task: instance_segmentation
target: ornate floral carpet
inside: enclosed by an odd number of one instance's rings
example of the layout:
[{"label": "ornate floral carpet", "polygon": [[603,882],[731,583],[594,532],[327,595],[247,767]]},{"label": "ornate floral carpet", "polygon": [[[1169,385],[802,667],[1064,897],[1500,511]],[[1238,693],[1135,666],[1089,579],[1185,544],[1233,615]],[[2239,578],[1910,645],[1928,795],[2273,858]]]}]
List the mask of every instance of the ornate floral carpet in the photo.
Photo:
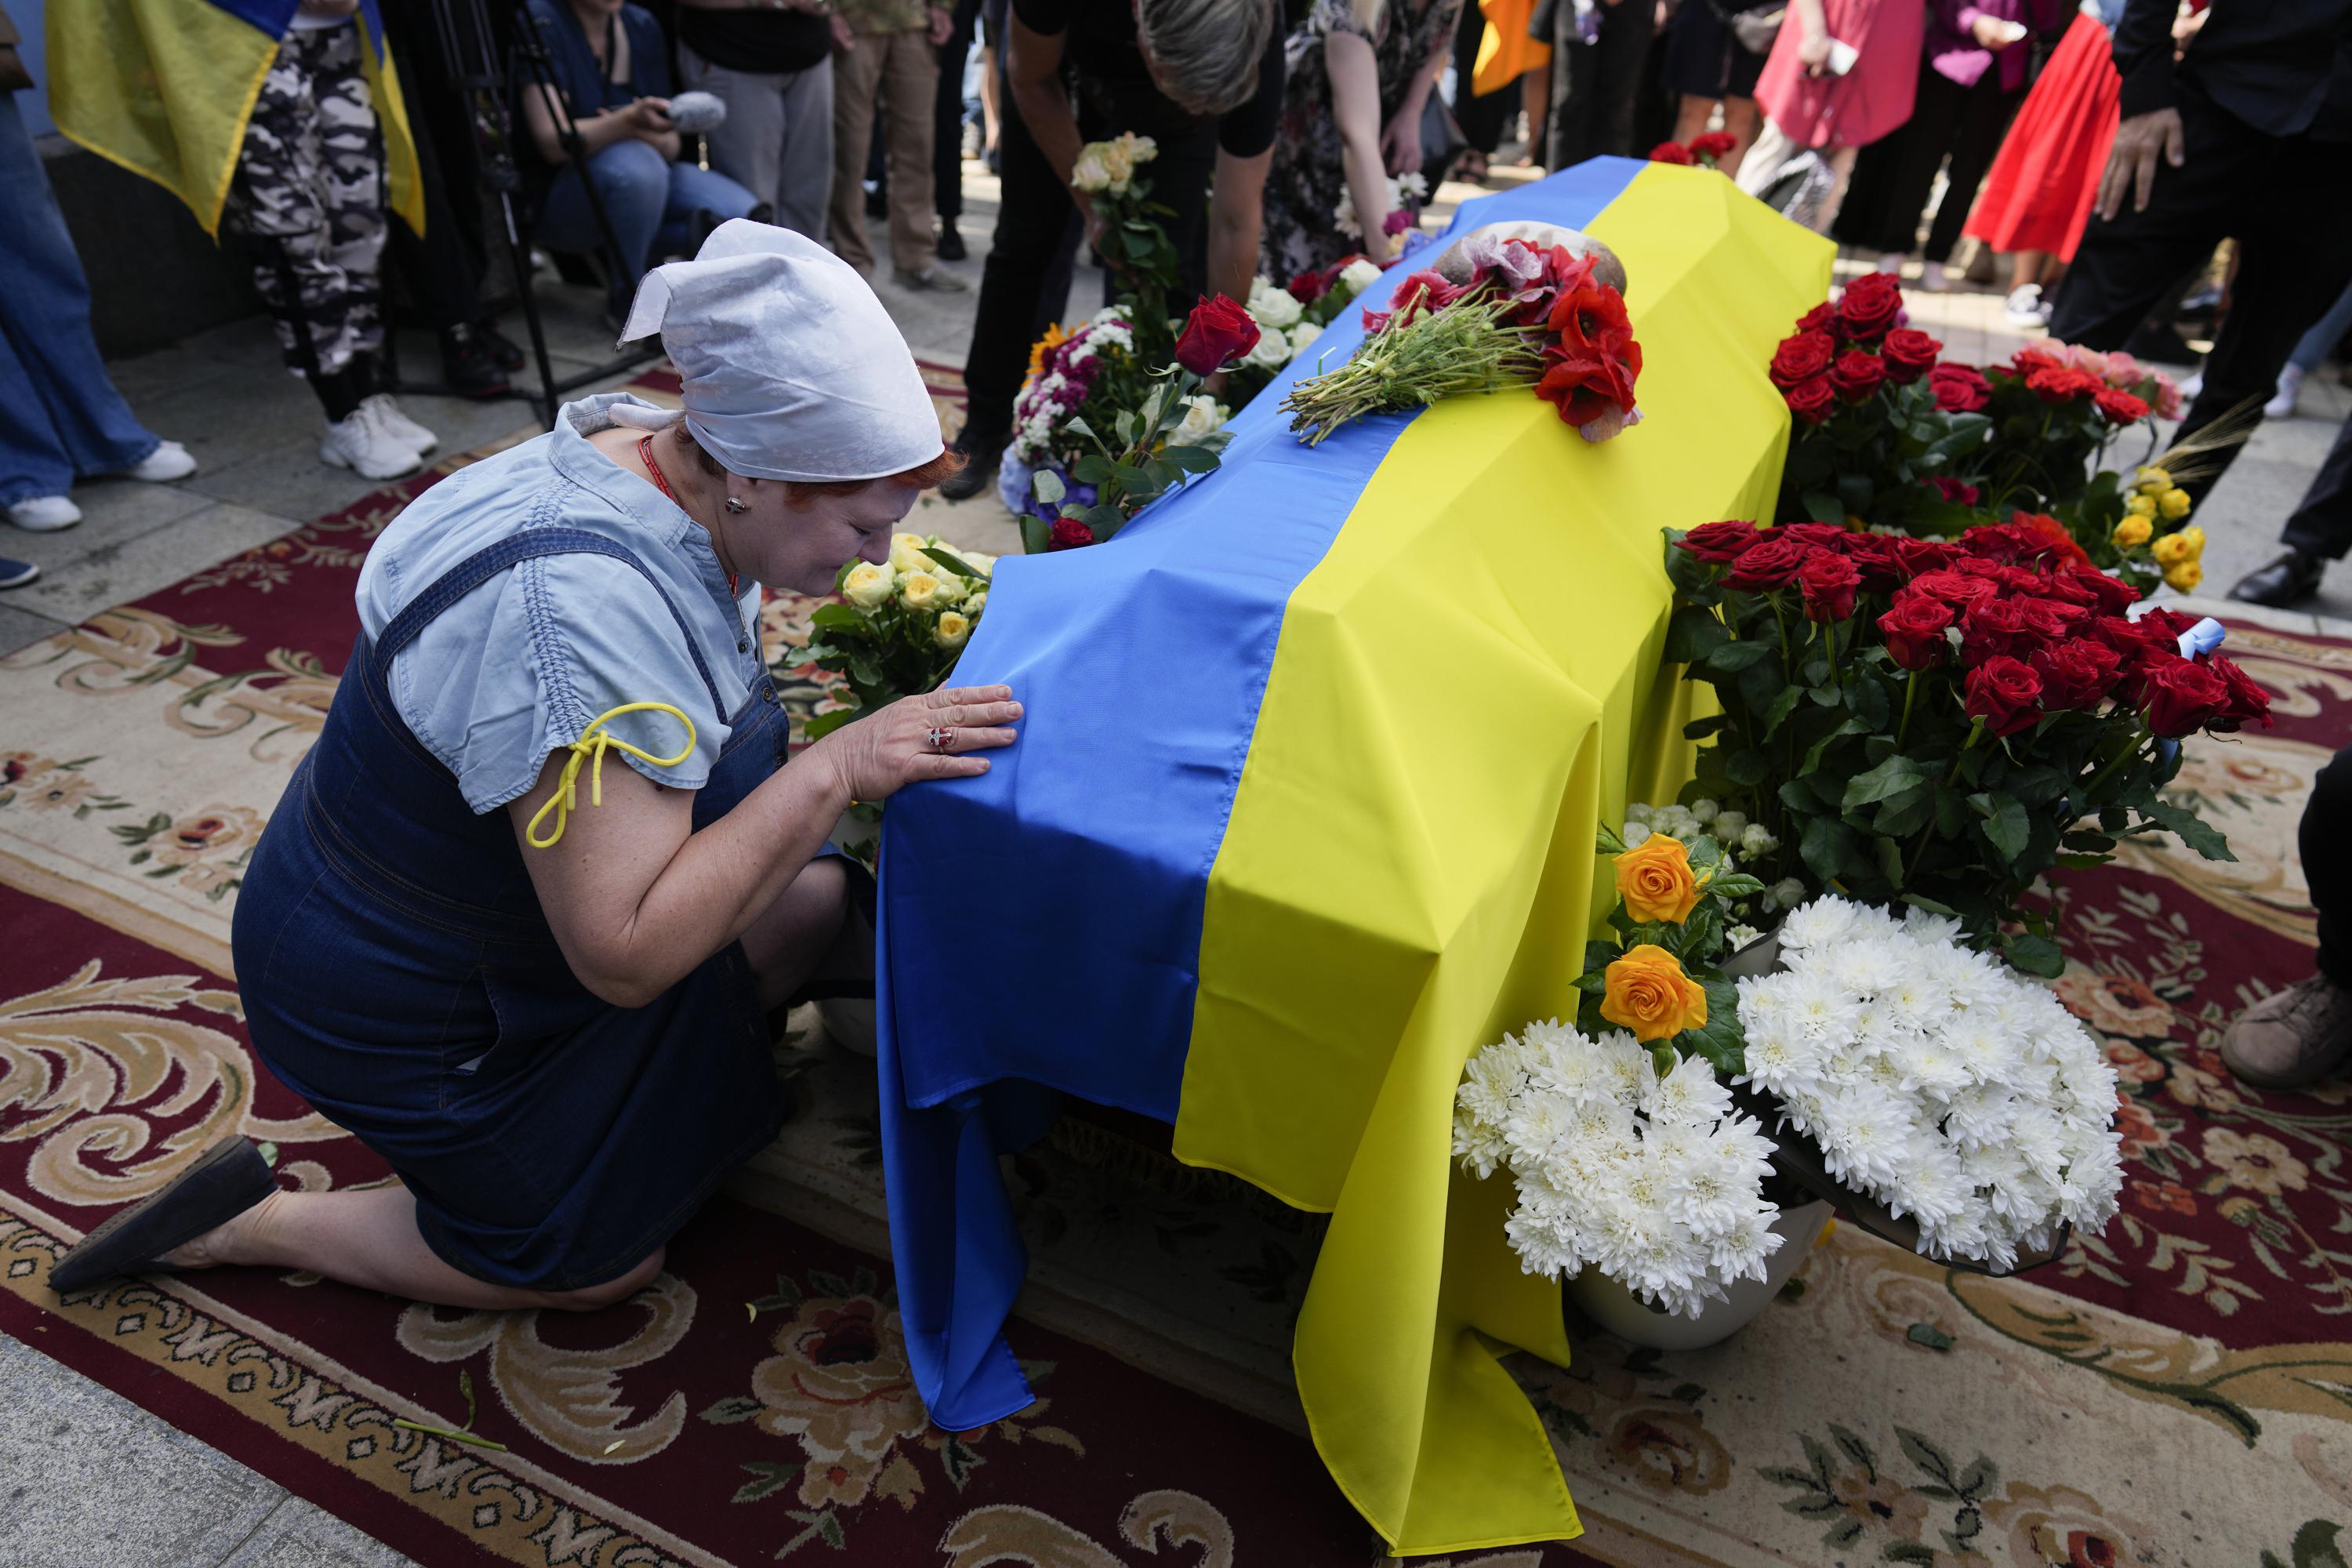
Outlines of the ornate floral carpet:
[{"label": "ornate floral carpet", "polygon": [[[119,1283],[63,1300],[45,1282],[60,1247],[233,1130],[268,1142],[283,1179],[312,1190],[383,1180],[383,1167],[257,1068],[247,1049],[226,940],[241,865],[326,709],[354,636],[351,590],[369,540],[456,460],[0,663],[0,1326],[424,1562],[605,1565],[820,1561],[899,1564],[1371,1564],[1380,1550],[1322,1473],[1287,1392],[1287,1336],[1320,1226],[1224,1179],[1180,1170],[1099,1125],[1074,1125],[1008,1164],[1036,1264],[1013,1337],[1044,1397],[978,1434],[931,1429],[908,1380],[887,1266],[870,1069],[802,1017],[777,1051],[800,1108],[784,1137],[677,1238],[662,1280],[630,1304],[593,1317],[441,1312],[301,1276],[235,1271]],[[2341,1149],[2352,1088],[2271,1096],[2235,1087],[2212,1046],[2244,1001],[2308,973],[2311,924],[2293,832],[2310,774],[2352,731],[2352,641],[2238,626],[2232,650],[2277,698],[2277,730],[2193,751],[2184,778],[2242,857],[2220,867],[2155,850],[2062,889],[2072,966],[2060,986],[2122,1068],[2131,1171],[2123,1216],[2042,1273],[2005,1283],[1950,1272],[1841,1228],[1757,1325],[1713,1351],[1660,1356],[1588,1334],[1572,1368],[1520,1363],[1589,1524],[1582,1542],[1458,1558],[1455,1568],[1612,1563],[2323,1564],[2352,1508],[2352,1189]],[[470,1390],[488,1450],[393,1426],[463,1424]],[[806,604],[781,599],[767,613],[772,653],[798,637]],[[803,713],[826,698],[805,682],[791,689]]]}]

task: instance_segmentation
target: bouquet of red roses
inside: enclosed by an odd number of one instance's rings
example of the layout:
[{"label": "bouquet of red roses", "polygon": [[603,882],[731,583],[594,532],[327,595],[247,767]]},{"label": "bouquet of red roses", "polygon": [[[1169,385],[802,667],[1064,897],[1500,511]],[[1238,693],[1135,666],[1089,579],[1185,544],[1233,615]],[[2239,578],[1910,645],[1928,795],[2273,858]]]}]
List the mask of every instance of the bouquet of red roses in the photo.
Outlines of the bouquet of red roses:
[{"label": "bouquet of red roses", "polygon": [[2209,858],[2231,858],[2224,840],[2189,808],[2160,798],[2179,766],[2179,737],[2270,722],[2267,694],[2231,660],[2215,656],[2187,618],[2158,607],[2129,617],[2138,590],[2088,566],[2061,524],[2038,519],[1971,528],[1951,542],[1870,533],[1809,521],[1764,529],[1733,521],[1668,533],[1667,568],[1679,594],[1666,655],[1715,689],[1723,711],[1685,730],[1692,738],[1711,737],[1687,795],[1734,807],[1766,830],[1747,868],[1777,885],[1772,900],[1784,908],[1828,887],[1869,902],[1899,901],[1957,917],[1979,942],[2000,942],[2011,962],[2032,973],[2055,974],[2062,962],[2042,915],[2021,902],[2045,871],[2105,860],[2124,837],[2165,830]]},{"label": "bouquet of red roses", "polygon": [[1738,138],[1727,132],[1712,132],[1695,136],[1687,144],[1668,140],[1657,144],[1647,154],[1648,161],[1716,169],[1720,166],[1719,160],[1738,146]]},{"label": "bouquet of red roses", "polygon": [[[1366,310],[1367,339],[1350,361],[1330,373],[1298,383],[1283,403],[1307,444],[1317,445],[1340,426],[1375,412],[1402,410],[1464,394],[1527,385],[1558,408],[1560,418],[1590,441],[1606,440],[1638,419],[1633,391],[1643,358],[1623,304],[1621,273],[1612,256],[1473,233],[1434,268],[1410,274],[1399,289],[1395,310]],[[1455,277],[1442,268],[1454,262]]]}]

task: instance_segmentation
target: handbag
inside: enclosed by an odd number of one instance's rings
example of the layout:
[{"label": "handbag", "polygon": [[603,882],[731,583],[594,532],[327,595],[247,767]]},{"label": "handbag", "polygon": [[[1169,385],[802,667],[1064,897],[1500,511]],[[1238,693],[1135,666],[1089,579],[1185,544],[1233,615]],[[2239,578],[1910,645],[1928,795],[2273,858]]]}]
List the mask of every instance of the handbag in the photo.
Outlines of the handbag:
[{"label": "handbag", "polygon": [[1425,102],[1420,123],[1420,138],[1423,154],[1421,171],[1433,192],[1470,145],[1450,109],[1440,95],[1433,90]]},{"label": "handbag", "polygon": [[1729,11],[1717,0],[1707,0],[1720,19],[1741,47],[1752,54],[1763,55],[1770,52],[1786,16],[1786,5],[1763,8]]}]

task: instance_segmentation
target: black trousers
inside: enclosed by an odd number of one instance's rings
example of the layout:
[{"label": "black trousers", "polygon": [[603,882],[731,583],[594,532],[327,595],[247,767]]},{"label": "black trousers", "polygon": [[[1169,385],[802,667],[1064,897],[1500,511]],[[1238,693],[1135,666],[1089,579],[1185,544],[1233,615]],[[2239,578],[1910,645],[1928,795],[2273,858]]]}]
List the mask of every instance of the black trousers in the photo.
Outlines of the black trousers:
[{"label": "black trousers", "polygon": [[2342,831],[2347,813],[2352,811],[2352,746],[2340,751],[2317,774],[2298,826],[2298,850],[2312,902],[2318,915],[2316,969],[2336,984],[2352,990],[2352,908],[2347,908],[2347,882],[2336,871],[2352,872],[2352,843]]},{"label": "black trousers", "polygon": [[[2120,347],[2168,287],[2210,255],[2221,238],[2235,237],[2240,258],[2231,309],[2204,370],[2203,385],[2180,430],[2189,435],[2241,404],[2259,405],[2273,394],[2280,372],[2300,336],[2330,308],[2352,278],[2352,205],[2344,201],[2344,165],[2352,145],[2264,134],[2222,110],[2185,81],[2179,97],[2187,152],[2180,168],[2160,163],[2147,211],[2125,208],[2112,223],[2093,217],[2056,300],[2050,332],[2061,340],[2107,352]],[[2201,492],[2235,457],[2237,447],[2211,454],[2214,475],[2185,488]]]},{"label": "black trousers", "polygon": [[2300,552],[2340,560],[2352,549],[2352,418],[2347,418],[2332,447],[2283,531],[2283,542]]},{"label": "black trousers", "polygon": [[951,226],[962,213],[961,175],[964,111],[963,87],[964,72],[980,12],[979,0],[959,0],[952,9],[953,30],[947,41],[939,47],[940,70],[935,107],[934,168],[935,213],[944,223]]},{"label": "black trousers", "polygon": [[[990,253],[985,263],[964,374],[969,396],[967,428],[992,439],[1008,430],[1030,348],[1059,314],[1066,300],[1084,225],[1074,201],[1021,119],[1000,58],[1000,205]],[[1148,168],[1152,200],[1171,211],[1164,222],[1181,267],[1171,309],[1183,309],[1201,290],[1205,278],[1208,188],[1217,153],[1214,121],[1171,134],[1163,121],[1126,121],[1116,112],[1099,110],[1080,98],[1077,110],[1080,134],[1089,142],[1132,130],[1156,137],[1159,153]]]},{"label": "black trousers", "polygon": [[1517,111],[1520,101],[1516,80],[1495,93],[1478,96],[1472,88],[1475,61],[1487,23],[1475,0],[1465,0],[1459,19],[1454,54],[1456,85],[1453,113],[1470,148],[1488,156],[1495,153],[1508,118]]},{"label": "black trousers", "polygon": [[2024,92],[2002,92],[1997,70],[1990,68],[1971,88],[1956,83],[1922,59],[1912,118],[1897,131],[1861,150],[1836,228],[1836,238],[1880,253],[1906,253],[1911,249],[1938,168],[1949,158],[1948,184],[1928,234],[1922,259],[1937,263],[1948,261],[1969,210]]},{"label": "black trousers", "polygon": [[1653,7],[1642,0],[1622,0],[1619,5],[1600,6],[1598,38],[1591,45],[1582,44],[1575,31],[1574,6],[1561,3],[1555,13],[1554,91],[1547,167],[1558,171],[1595,156],[1632,154],[1633,110],[1654,37]]}]

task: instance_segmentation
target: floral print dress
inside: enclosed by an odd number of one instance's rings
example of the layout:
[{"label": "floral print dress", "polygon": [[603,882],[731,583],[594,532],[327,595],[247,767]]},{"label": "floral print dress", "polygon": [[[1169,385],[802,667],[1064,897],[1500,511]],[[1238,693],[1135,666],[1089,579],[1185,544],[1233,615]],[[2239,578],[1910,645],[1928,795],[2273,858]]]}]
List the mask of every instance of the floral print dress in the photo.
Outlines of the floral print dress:
[{"label": "floral print dress", "polygon": [[1365,38],[1374,48],[1379,83],[1381,121],[1383,128],[1397,110],[1416,71],[1439,49],[1449,47],[1463,0],[1388,0],[1376,32],[1367,30],[1349,0],[1317,0],[1308,17],[1286,41],[1287,80],[1282,121],[1267,176],[1264,205],[1263,254],[1265,275],[1279,282],[1309,268],[1324,268],[1362,247],[1359,237],[1343,232],[1334,219],[1348,188],[1324,46],[1327,37],[1345,31]]}]

